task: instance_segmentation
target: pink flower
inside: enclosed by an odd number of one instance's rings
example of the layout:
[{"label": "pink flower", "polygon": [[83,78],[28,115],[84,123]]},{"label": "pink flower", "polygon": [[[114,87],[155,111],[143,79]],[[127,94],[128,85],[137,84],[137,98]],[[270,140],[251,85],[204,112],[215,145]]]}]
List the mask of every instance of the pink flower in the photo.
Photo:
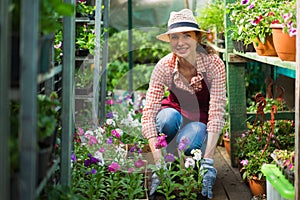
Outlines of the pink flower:
[{"label": "pink flower", "polygon": [[254,8],[254,3],[251,3],[248,7],[249,10],[253,8]]},{"label": "pink flower", "polygon": [[95,136],[90,136],[89,139],[89,143],[88,141],[89,145],[97,144],[98,142],[98,141]]},{"label": "pink flower", "polygon": [[162,148],[167,146],[167,142],[165,138],[168,137],[164,134],[160,134],[158,137],[158,141],[155,145],[155,148],[158,149]]},{"label": "pink flower", "polygon": [[105,148],[101,147],[98,151],[102,153],[105,152]]},{"label": "pink flower", "polygon": [[114,103],[112,99],[108,100],[106,102],[107,105],[113,105]]},{"label": "pink flower", "polygon": [[82,128],[78,127],[78,135],[82,136],[83,134],[84,136],[84,130]]},{"label": "pink flower", "polygon": [[113,162],[109,165],[108,170],[110,172],[114,172],[122,170],[121,169],[120,165],[118,164],[119,163]]},{"label": "pink flower", "polygon": [[248,165],[248,160],[246,159],[247,160],[242,160],[240,163],[244,166]]},{"label": "pink flower", "polygon": [[145,164],[146,163],[142,160],[140,159],[138,160],[134,163],[134,164],[136,168],[140,168],[144,166]]},{"label": "pink flower", "polygon": [[131,172],[135,171],[135,168],[132,167],[128,169],[128,173],[133,173]]},{"label": "pink flower", "polygon": [[118,138],[120,138],[120,134],[116,131],[118,130],[115,130],[115,129],[111,131],[112,135]]}]

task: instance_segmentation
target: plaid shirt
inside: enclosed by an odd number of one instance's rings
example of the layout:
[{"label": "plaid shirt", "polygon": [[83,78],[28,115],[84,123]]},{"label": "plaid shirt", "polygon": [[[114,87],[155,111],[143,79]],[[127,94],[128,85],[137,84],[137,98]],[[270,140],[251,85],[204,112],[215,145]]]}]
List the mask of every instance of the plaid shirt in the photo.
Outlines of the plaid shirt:
[{"label": "plaid shirt", "polygon": [[225,66],[222,60],[215,54],[208,55],[202,54],[197,54],[197,67],[196,65],[197,75],[192,78],[189,85],[178,72],[178,59],[174,53],[170,53],[159,61],[156,65],[153,71],[146,96],[146,103],[143,109],[142,124],[142,131],[143,135],[147,140],[153,137],[157,137],[157,131],[155,125],[156,116],[161,108],[161,102],[164,96],[165,87],[170,88],[172,82],[172,78],[174,75],[174,83],[180,88],[190,92],[191,94],[195,93],[195,90],[202,90],[201,81],[203,77],[202,73],[206,73],[210,95],[209,115],[208,119],[207,128],[208,133],[220,134],[225,122],[224,118],[226,101],[226,81]]}]

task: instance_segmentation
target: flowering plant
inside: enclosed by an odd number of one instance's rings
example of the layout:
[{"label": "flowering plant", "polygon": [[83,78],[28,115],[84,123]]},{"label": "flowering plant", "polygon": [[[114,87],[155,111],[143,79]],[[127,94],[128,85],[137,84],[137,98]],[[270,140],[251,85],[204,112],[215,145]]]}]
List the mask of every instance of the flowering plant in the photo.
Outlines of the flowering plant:
[{"label": "flowering plant", "polygon": [[229,18],[231,22],[231,26],[227,29],[230,31],[231,38],[239,41],[243,41],[246,45],[257,41],[258,38],[264,45],[266,37],[272,35],[272,30],[270,27],[273,21],[274,11],[277,10],[281,2],[277,0],[242,0],[234,3],[228,4],[226,8],[227,10],[227,14],[229,14]]},{"label": "flowering plant", "polygon": [[85,131],[78,127],[74,137],[75,147],[72,156],[72,189],[73,193],[80,194],[89,199],[133,199],[145,197],[146,187],[144,187],[145,173],[147,166],[147,162],[143,159],[139,153],[132,153],[130,157],[127,154],[126,146],[120,140],[122,132],[118,129],[114,129],[111,125],[111,120],[108,120],[105,125],[94,130],[89,130]]},{"label": "flowering plant", "polygon": [[276,8],[274,11],[273,19],[273,23],[277,23],[282,25],[283,31],[284,33],[288,33],[291,37],[295,35],[296,35],[297,29],[296,9],[296,0],[285,0],[287,1],[283,1],[279,2],[279,6],[277,10]]},{"label": "flowering plant", "polygon": [[[198,192],[201,191],[202,185],[203,176],[205,171],[200,165],[202,158],[202,153],[200,149],[194,149],[191,151],[192,157],[190,156],[186,157],[184,152],[187,148],[190,142],[187,138],[183,137],[179,143],[178,152],[178,157],[170,153],[164,153],[165,154],[161,161],[166,166],[160,167],[162,166],[157,167],[157,166],[152,167],[159,177],[162,183],[157,187],[157,192],[164,195],[165,199],[175,199],[176,197],[192,199],[197,199],[198,195],[202,195]],[[160,149],[164,152],[164,148],[168,146],[165,140],[166,136],[162,133],[159,137],[159,141],[156,145],[156,148]]]},{"label": "flowering plant", "polygon": [[[254,123],[247,122],[248,130],[247,132],[242,134],[239,138],[236,139],[237,151],[235,152],[236,156],[240,159],[240,162],[243,166],[241,170],[244,179],[250,179],[255,176],[260,179],[263,178],[262,173],[260,169],[263,163],[271,163],[272,161],[271,153],[276,149],[289,149],[294,147],[294,142],[293,138],[295,133],[293,121],[289,120],[275,120],[272,117],[271,120],[265,121],[264,120],[263,112],[267,104],[265,100],[263,104],[260,103],[265,99],[261,98],[259,102],[256,97],[256,101],[258,105],[257,109],[257,116],[259,116],[258,114],[262,114],[261,118],[256,118]],[[271,116],[274,114],[276,106],[273,105],[272,108]]]},{"label": "flowering plant", "polygon": [[107,111],[106,118],[111,119],[115,121],[116,126],[123,130],[124,134],[121,136],[121,140],[125,143],[130,144],[136,143],[145,144],[149,142],[141,135],[142,129],[141,121],[142,113],[142,108],[144,104],[144,97],[145,99],[144,93],[140,93],[136,92],[134,95],[134,102],[133,99],[133,94],[126,92],[122,94],[116,94],[117,92],[113,94],[109,94],[109,96],[115,95],[114,97],[110,97],[106,100],[106,113]]}]

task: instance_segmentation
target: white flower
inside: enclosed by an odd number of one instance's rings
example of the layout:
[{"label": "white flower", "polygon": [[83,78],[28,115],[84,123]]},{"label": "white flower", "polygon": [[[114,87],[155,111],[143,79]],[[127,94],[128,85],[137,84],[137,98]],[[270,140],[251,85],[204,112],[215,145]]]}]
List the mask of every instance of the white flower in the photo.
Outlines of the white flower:
[{"label": "white flower", "polygon": [[185,168],[189,168],[191,166],[193,169],[195,166],[195,161],[191,158],[187,158],[185,162]]},{"label": "white flower", "polygon": [[114,120],[112,119],[107,119],[106,122],[107,125],[110,125],[115,126],[116,124]]},{"label": "white flower", "polygon": [[194,149],[191,151],[191,155],[192,153],[194,155],[193,159],[197,161],[200,161],[202,157],[202,153],[200,149]]},{"label": "white flower", "polygon": [[94,157],[98,159],[99,160],[101,161],[97,163],[102,166],[104,165],[104,164],[103,160],[104,162],[103,155],[100,151],[96,151]]},{"label": "white flower", "polygon": [[87,137],[92,136],[94,135],[93,131],[89,130],[85,132],[85,136]]}]

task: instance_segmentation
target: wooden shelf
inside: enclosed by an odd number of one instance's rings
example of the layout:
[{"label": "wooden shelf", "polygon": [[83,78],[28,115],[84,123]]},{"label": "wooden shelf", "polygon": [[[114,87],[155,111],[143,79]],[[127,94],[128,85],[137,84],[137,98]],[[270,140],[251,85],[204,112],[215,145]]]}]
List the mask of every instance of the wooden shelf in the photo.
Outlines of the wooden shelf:
[{"label": "wooden shelf", "polygon": [[263,56],[259,56],[257,53],[253,52],[249,52],[243,53],[233,50],[233,53],[239,56],[249,59],[264,63],[272,65],[279,67],[288,69],[292,70],[296,70],[296,62],[284,61],[282,61],[279,57]]}]

